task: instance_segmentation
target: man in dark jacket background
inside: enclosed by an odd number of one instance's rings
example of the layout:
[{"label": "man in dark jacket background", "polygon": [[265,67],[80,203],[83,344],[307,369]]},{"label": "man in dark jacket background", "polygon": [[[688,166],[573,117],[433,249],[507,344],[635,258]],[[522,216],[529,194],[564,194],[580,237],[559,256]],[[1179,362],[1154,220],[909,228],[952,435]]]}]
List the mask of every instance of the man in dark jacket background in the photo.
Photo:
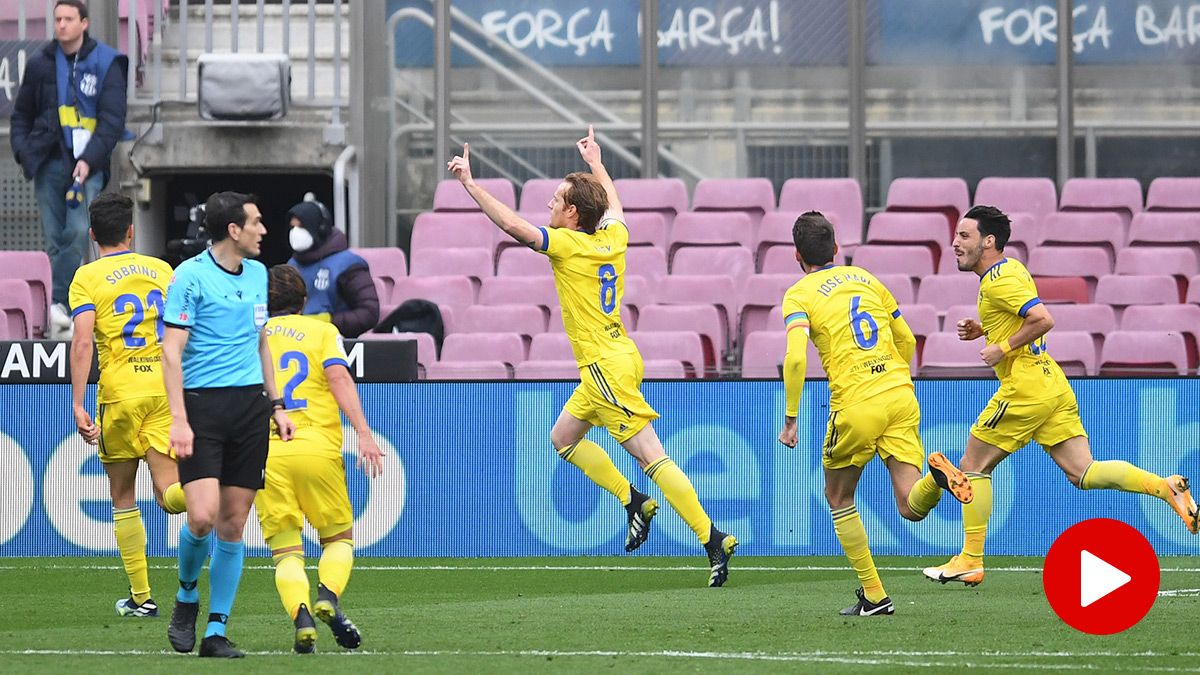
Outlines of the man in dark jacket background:
[{"label": "man in dark jacket background", "polygon": [[52,305],[50,309],[52,337],[69,337],[71,324],[67,306],[69,286],[87,246],[88,204],[107,184],[114,145],[125,137],[128,57],[88,36],[88,12],[81,0],[57,0],[54,8],[55,40],[29,57],[11,116],[10,140],[15,159],[22,167],[26,178],[34,180],[52,271]]},{"label": "man in dark jacket background", "polygon": [[304,315],[323,315],[335,325],[344,338],[354,338],[374,327],[379,321],[379,299],[366,261],[348,249],[348,241],[344,233],[334,227],[328,210],[321,202],[306,200],[292,207],[288,212],[289,226],[289,242],[295,254],[287,263],[300,271],[308,290],[308,299],[303,311]]}]

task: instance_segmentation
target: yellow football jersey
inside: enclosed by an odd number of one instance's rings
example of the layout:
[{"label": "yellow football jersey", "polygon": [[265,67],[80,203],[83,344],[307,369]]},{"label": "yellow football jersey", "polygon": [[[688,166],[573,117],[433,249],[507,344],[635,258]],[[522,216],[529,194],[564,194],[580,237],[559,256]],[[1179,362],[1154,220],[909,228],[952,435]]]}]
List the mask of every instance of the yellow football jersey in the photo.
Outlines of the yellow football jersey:
[{"label": "yellow football jersey", "polygon": [[325,367],[337,364],[349,367],[339,332],[333,324],[302,315],[286,315],[271,318],[264,329],[272,359],[276,386],[284,402],[287,414],[296,427],[294,439],[288,442],[279,441],[276,429],[272,429],[271,454],[320,454],[341,455],[343,439],[340,409],[331,391],[325,373]]},{"label": "yellow football jersey", "polygon": [[549,257],[561,306],[564,326],[578,363],[581,367],[597,362],[602,356],[637,352],[636,346],[628,336],[622,322],[620,310],[625,281],[625,254],[629,237],[627,226],[619,220],[607,217],[593,234],[559,228],[553,229],[542,228],[543,242],[540,251]]},{"label": "yellow football jersey", "polygon": [[836,410],[864,401],[881,392],[900,386],[912,386],[909,365],[894,344],[890,320],[901,315],[896,300],[887,288],[866,270],[857,267],[829,265],[806,275],[785,293],[782,309],[787,329],[806,329],[819,354],[830,385],[830,410]]},{"label": "yellow football jersey", "polygon": [[110,254],[77,269],[68,292],[72,317],[86,311],[95,311],[94,335],[97,347],[100,375],[97,403],[109,403],[141,397],[166,395],[160,364],[163,329],[162,316],[165,294],[173,273],[170,265],[160,259],[127,251]]},{"label": "yellow football jersey", "polygon": [[[1025,316],[1029,309],[1041,303],[1033,279],[1022,263],[1013,259],[1005,258],[988,269],[981,277],[978,304],[979,317],[987,344],[998,344],[1012,337],[1023,325]],[[1048,353],[1046,336],[1027,345],[1013,350],[993,368],[1001,384],[999,395],[1008,398],[1021,398],[1029,400],[1043,400],[1056,397],[1070,389],[1063,371]]]}]

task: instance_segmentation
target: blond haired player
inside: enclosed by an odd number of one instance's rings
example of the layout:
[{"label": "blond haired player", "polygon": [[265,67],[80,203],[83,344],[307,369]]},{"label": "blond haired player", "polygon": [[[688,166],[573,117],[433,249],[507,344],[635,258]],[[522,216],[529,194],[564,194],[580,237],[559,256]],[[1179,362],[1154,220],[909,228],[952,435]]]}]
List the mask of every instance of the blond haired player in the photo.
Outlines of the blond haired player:
[{"label": "blond haired player", "polygon": [[980,359],[994,369],[1001,385],[972,427],[961,466],[973,485],[975,500],[963,509],[964,543],[961,553],[943,565],[924,569],[924,575],[943,584],[954,580],[973,587],[984,581],[984,543],[992,507],[991,473],[1000,462],[1032,440],[1040,444],[1076,487],[1083,490],[1112,489],[1151,495],[1167,502],[1183,520],[1190,533],[1197,534],[1198,512],[1186,478],[1177,474],[1164,478],[1121,460],[1094,461],[1073,392],[1062,370],[1049,353],[1046,335],[1055,325],[1050,312],[1038,297],[1037,287],[1025,266],[1003,253],[1012,231],[1009,217],[993,206],[977,206],[968,211],[958,225],[953,245],[959,270],[973,272],[981,278],[978,300],[979,321],[968,317],[956,323],[960,340],[986,339]]},{"label": "blond haired player", "polygon": [[722,586],[728,577],[728,562],[737,544],[736,538],[717,529],[705,512],[689,479],[666,453],[650,422],[659,416],[640,393],[644,365],[637,348],[623,327],[620,310],[624,287],[625,257],[629,234],[613,182],[602,163],[600,150],[590,126],[587,137],[577,142],[577,148],[592,172],[567,174],[549,202],[550,216],[549,227],[539,228],[527,222],[477,184],[471,174],[468,146],[447,165],[489,218],[509,236],[549,258],[562,308],[564,325],[580,369],[581,381],[551,430],[551,441],[560,457],[582,470],[588,478],[615,496],[626,507],[628,528],[625,549],[632,552],[645,541],[658,504],[629,484],[602,448],[584,437],[593,426],[603,426],[632,455],[703,544],[710,563],[709,586]]},{"label": "blond haired player", "polygon": [[[157,504],[169,514],[181,513],[187,508],[169,441],[171,418],[161,372],[162,313],[165,293],[172,274],[171,266],[159,259],[134,253],[130,248],[133,236],[132,200],[115,192],[99,195],[90,205],[90,237],[98,243],[100,258],[77,269],[68,293],[74,325],[71,349],[72,404],[77,430],[87,443],[98,446],[98,455],[108,476],[113,507],[114,533],[129,582],[130,596],[115,603],[118,616],[157,617],[159,608],[151,596],[145,551],[146,533],[135,498],[136,473],[141,459],[148,464]],[[95,420],[84,409],[85,390],[93,355],[94,337],[100,372]]]},{"label": "blond haired player", "polygon": [[808,337],[815,344],[830,382],[829,417],[822,455],[826,498],[831,510],[835,532],[861,583],[855,604],[839,612],[843,615],[873,616],[894,614],[894,604],[885,591],[872,558],[864,526],[853,498],[864,466],[879,454],[891,476],[898,510],[906,520],[922,521],[939,501],[943,489],[949,490],[960,502],[971,502],[971,487],[965,476],[939,452],[928,455],[929,472],[922,477],[921,468],[926,459],[919,434],[920,412],[908,368],[917,344],[890,291],[864,268],[833,264],[837,249],[833,227],[820,212],[810,211],[799,216],[793,228],[796,257],[807,275],[786,292],[782,306],[787,333],[787,346],[783,374],[786,392],[785,424],[778,440],[791,448],[797,445],[797,414],[805,377]]},{"label": "blond haired player", "polygon": [[[372,478],[382,473],[382,454],[366,422],[337,327],[327,322],[300,314],[306,303],[306,284],[296,268],[280,264],[269,271],[269,319],[264,331],[288,416],[297,425],[294,437],[286,443],[273,432],[266,468],[265,487],[256,495],[255,506],[264,536],[271,549],[276,568],[275,581],[280,598],[296,629],[294,648],[297,653],[313,653],[316,636],[314,615],[330,627],[339,646],[353,650],[361,644],[359,630],[342,612],[340,601],[349,580],[353,561],[353,513],[348,493],[342,449],[343,439],[340,410],[344,412],[358,435],[358,465]],[[322,548],[318,569],[319,582],[316,604],[311,603],[309,580],[305,571],[301,530],[306,519],[317,530]]]}]

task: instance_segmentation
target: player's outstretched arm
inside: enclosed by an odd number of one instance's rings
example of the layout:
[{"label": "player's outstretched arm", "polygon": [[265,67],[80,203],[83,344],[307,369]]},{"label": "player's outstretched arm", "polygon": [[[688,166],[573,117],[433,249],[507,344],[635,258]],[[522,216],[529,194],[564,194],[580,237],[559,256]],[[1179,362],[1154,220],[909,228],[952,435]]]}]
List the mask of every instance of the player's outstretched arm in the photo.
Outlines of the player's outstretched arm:
[{"label": "player's outstretched arm", "polygon": [[93,332],[95,317],[95,310],[82,311],[74,317],[74,331],[71,343],[70,358],[73,414],[78,432],[89,445],[96,445],[100,430],[84,407],[87,380],[90,372],[94,349]]},{"label": "player's outstretched arm", "polygon": [[503,231],[515,240],[532,248],[539,249],[543,246],[541,230],[522,218],[476,183],[471,172],[470,163],[469,144],[464,144],[462,155],[456,156],[448,163],[447,168],[461,182],[468,193],[480,207],[483,212]]},{"label": "player's outstretched arm", "polygon": [[168,325],[164,327],[161,361],[165,388],[172,420],[169,436],[171,447],[179,461],[191,457],[194,436],[188,420],[183,391],[182,355],[189,336],[186,329]]},{"label": "player's outstretched arm", "polygon": [[903,316],[897,316],[892,318],[890,327],[894,342],[898,352],[907,363],[911,364],[915,355],[917,341],[914,335]]},{"label": "player's outstretched arm", "polygon": [[357,433],[359,445],[357,466],[372,478],[382,475],[383,470],[382,461],[383,453],[377,444],[366,421],[354,383],[347,368],[340,364],[332,364],[325,367],[326,377],[335,400]]},{"label": "player's outstretched arm", "polygon": [[807,326],[797,322],[787,330],[787,348],[783,364],[783,377],[785,389],[785,421],[779,437],[780,442],[789,447],[795,447],[797,443],[797,423],[798,409],[805,379],[808,341]]},{"label": "player's outstretched arm", "polygon": [[277,407],[278,392],[274,378],[274,371],[273,358],[271,354],[265,332],[260,332],[258,348],[264,383],[264,390],[272,404],[272,416],[278,429],[280,440],[289,441],[294,437],[295,425],[290,419],[282,407]]},{"label": "player's outstretched arm", "polygon": [[592,173],[603,185],[607,194],[609,204],[606,216],[624,220],[622,205],[620,201],[613,181],[602,162],[601,155],[601,149],[595,138],[593,126],[589,124],[588,135],[584,138],[579,140],[576,145],[583,159]]}]

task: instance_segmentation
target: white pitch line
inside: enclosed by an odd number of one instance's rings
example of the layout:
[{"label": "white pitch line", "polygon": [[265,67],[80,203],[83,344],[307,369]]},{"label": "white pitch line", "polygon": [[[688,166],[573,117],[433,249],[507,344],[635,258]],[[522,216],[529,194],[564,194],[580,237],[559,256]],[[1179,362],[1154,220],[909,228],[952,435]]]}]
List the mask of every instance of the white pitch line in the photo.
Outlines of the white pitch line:
[{"label": "white pitch line", "polygon": [[1161,597],[1190,597],[1200,595],[1200,589],[1171,589],[1169,590],[1160,590],[1157,594]]},{"label": "white pitch line", "polygon": [[[355,565],[354,571],[600,571],[623,572],[692,572],[706,567],[699,564],[695,566],[641,566],[619,565]],[[739,572],[786,572],[821,571],[844,572],[849,567],[841,566],[773,566],[739,565],[735,564],[730,568]],[[36,566],[0,565],[0,571],[53,570],[123,570],[119,565],[42,565]],[[1042,567],[987,567],[987,572],[1012,572],[1023,573],[1042,572]],[[922,571],[924,567],[906,567],[884,566],[878,570],[896,572],[913,572]],[[1160,568],[1162,573],[1200,573],[1200,568]],[[268,565],[246,565],[243,570],[274,571],[275,567]],[[176,569],[175,565],[149,565],[150,570],[169,570]],[[315,569],[315,565],[310,565],[309,569]]]}]

